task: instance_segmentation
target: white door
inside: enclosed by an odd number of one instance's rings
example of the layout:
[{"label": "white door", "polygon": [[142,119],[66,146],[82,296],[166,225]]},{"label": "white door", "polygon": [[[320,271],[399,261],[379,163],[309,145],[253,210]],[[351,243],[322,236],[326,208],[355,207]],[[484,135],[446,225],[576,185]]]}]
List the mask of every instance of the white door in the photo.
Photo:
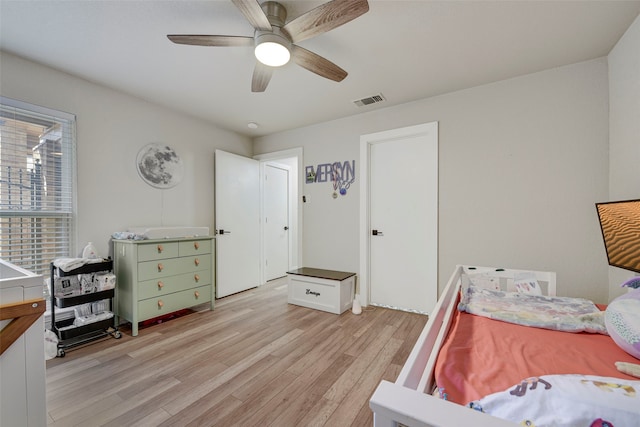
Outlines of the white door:
[{"label": "white door", "polygon": [[289,171],[285,168],[276,165],[266,164],[265,168],[264,185],[264,208],[265,216],[264,220],[265,252],[265,280],[271,280],[285,276],[288,269],[289,251],[289,206],[288,193]]},{"label": "white door", "polygon": [[368,242],[369,246],[370,298],[371,303],[405,310],[416,311],[430,314],[437,300],[438,196],[438,151],[437,122],[365,136],[366,146],[369,152],[369,219]]},{"label": "white door", "polygon": [[219,298],[258,286],[260,273],[260,257],[259,162],[255,160],[222,151],[216,149],[215,156],[215,220],[217,237],[216,242],[216,297]]}]

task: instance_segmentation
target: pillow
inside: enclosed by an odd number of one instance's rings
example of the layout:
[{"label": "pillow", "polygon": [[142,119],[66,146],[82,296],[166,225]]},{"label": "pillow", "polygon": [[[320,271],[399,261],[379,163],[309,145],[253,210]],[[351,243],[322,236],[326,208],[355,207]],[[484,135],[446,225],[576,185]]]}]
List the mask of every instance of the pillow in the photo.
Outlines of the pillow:
[{"label": "pillow", "polygon": [[583,375],[547,375],[547,376],[527,378],[507,390],[489,395],[479,400],[468,403],[470,408],[504,419],[525,425],[546,426],[637,426],[640,418],[640,381],[628,380],[615,378]]},{"label": "pillow", "polygon": [[530,272],[523,272],[514,274],[514,285],[517,292],[535,295],[542,295],[542,291],[534,273]]},{"label": "pillow", "polygon": [[628,280],[621,284],[621,287],[626,287],[634,289],[636,289],[640,288],[640,276],[636,276]]},{"label": "pillow", "polygon": [[606,309],[605,314],[605,323],[608,333],[617,345],[625,351],[636,358],[640,359],[640,289],[636,289],[621,296],[613,300]]},{"label": "pillow", "polygon": [[466,275],[469,284],[477,288],[484,289],[497,290],[501,290],[500,282],[500,278],[491,275],[491,273],[485,273],[467,273]]}]

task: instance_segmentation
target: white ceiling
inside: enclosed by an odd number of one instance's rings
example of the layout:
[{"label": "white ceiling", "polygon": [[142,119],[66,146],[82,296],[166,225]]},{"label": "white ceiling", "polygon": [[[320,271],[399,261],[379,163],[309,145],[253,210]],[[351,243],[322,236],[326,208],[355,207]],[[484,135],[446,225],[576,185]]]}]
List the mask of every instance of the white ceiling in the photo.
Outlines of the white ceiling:
[{"label": "white ceiling", "polygon": [[[171,43],[165,34],[213,34],[253,36],[253,29],[230,0],[203,1],[99,0],[48,0],[44,1],[0,0],[0,49],[133,95],[204,119],[224,128],[255,137],[415,100],[607,55],[611,49],[640,12],[640,1],[478,1],[427,1],[369,0],[370,10],[359,18],[329,32],[299,43],[349,71],[347,78],[339,83],[324,79],[291,63],[276,70],[265,93],[251,93],[250,86],[255,59],[251,48],[182,46]],[[291,19],[324,2],[282,0]],[[382,92],[387,102],[358,108],[352,101]],[[246,126],[251,120],[261,125],[253,131]]]}]

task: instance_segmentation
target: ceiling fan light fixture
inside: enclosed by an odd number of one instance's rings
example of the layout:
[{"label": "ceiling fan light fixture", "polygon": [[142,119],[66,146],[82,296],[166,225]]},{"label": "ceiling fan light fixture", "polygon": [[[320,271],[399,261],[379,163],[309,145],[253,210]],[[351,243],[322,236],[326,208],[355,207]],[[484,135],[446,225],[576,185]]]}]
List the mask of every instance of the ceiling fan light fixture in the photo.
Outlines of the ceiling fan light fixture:
[{"label": "ceiling fan light fixture", "polygon": [[256,37],[255,55],[258,61],[268,66],[277,67],[284,65],[289,62],[291,55],[288,40],[278,34],[272,33],[266,33]]}]

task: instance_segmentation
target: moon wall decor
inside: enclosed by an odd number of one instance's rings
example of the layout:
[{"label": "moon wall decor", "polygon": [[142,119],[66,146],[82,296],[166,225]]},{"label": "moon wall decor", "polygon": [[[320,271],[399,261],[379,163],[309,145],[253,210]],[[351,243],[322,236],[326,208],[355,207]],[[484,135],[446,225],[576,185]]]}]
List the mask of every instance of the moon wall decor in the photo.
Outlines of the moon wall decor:
[{"label": "moon wall decor", "polygon": [[173,149],[166,145],[155,143],[150,143],[141,148],[137,155],[136,162],[137,169],[140,176],[146,183],[155,188],[164,189],[172,188],[182,181],[183,175],[183,163],[181,159]]}]

